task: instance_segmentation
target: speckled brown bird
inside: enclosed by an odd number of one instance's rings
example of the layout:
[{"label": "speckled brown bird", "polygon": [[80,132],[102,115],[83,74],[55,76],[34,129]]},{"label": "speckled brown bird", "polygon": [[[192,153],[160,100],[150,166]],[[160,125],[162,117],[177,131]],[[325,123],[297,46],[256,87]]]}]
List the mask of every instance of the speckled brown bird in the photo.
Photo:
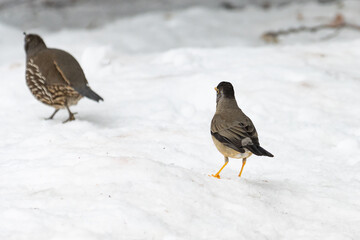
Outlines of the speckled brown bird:
[{"label": "speckled brown bird", "polygon": [[45,104],[55,108],[54,112],[48,119],[52,119],[59,110],[64,108],[68,109],[69,117],[64,123],[70,121],[75,120],[74,114],[70,111],[69,107],[77,104],[80,99],[84,96],[98,102],[99,101],[104,99],[90,89],[84,73],[81,67],[74,57],[63,50],[48,48],[43,40],[39,35],[33,34],[28,34],[24,33],[25,37],[26,67],[26,83],[35,98]]},{"label": "speckled brown bird", "polygon": [[213,141],[218,150],[224,155],[225,163],[217,173],[212,177],[220,178],[220,173],[227,164],[228,164],[229,158],[243,159],[243,163],[239,176],[240,178],[247,159],[253,154],[260,156],[264,156],[273,157],[273,155],[260,146],[256,129],[250,118],[246,116],[238,106],[234,94],[234,90],[232,84],[228,82],[221,82],[215,89],[217,93],[216,106],[216,112],[211,123],[211,133]]}]

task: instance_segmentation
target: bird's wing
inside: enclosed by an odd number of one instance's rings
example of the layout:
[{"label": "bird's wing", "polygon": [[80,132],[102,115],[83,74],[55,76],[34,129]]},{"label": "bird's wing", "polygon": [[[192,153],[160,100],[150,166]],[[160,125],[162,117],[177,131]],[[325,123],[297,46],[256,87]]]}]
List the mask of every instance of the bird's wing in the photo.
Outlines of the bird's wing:
[{"label": "bird's wing", "polygon": [[51,55],[53,59],[53,63],[58,72],[59,72],[67,83],[76,90],[79,88],[83,88],[83,87],[87,86],[88,82],[87,81],[84,73],[80,65],[74,57],[68,53],[64,51],[57,49],[48,49],[51,51]]},{"label": "bird's wing", "polygon": [[54,59],[54,64],[57,70],[62,76],[65,81],[74,89],[83,96],[85,96],[93,100],[99,101],[104,99],[92,90],[91,90],[89,86],[84,73],[80,65],[73,56],[66,52],[58,49],[51,49],[51,52]]},{"label": "bird's wing", "polygon": [[32,66],[33,66],[36,73],[40,78],[44,78],[46,85],[57,85],[64,86],[69,85],[58,70],[57,69],[52,56],[47,53],[47,49],[39,53],[35,56],[30,59]]},{"label": "bird's wing", "polygon": [[226,119],[219,114],[215,114],[211,124],[211,133],[215,138],[226,146],[240,152],[244,152],[244,147],[252,151],[253,146],[259,145],[258,136],[255,127],[249,118],[244,115],[239,119],[235,120]]}]

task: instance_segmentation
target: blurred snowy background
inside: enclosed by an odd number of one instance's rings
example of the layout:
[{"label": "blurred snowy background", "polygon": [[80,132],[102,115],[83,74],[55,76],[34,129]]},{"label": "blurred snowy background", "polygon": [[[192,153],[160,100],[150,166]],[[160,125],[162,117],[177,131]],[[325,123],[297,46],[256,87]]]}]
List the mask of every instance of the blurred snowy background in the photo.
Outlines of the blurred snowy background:
[{"label": "blurred snowy background", "polygon": [[[360,25],[360,1],[300,0],[201,0],[163,1],[147,0],[120,1],[50,0],[0,0],[0,239],[68,240],[139,239],[337,239],[360,239],[360,31],[356,28],[328,28],[313,32],[301,32],[278,36],[278,44],[266,42],[262,37],[263,33],[325,25],[339,26],[343,23]],[[86,98],[70,109],[78,113],[74,122],[62,124],[67,117],[67,111],[60,111],[53,121],[44,121],[54,110],[34,100],[25,83],[25,60],[23,31],[41,34],[48,46],[67,50],[81,63],[91,87],[106,100],[98,104]],[[233,159],[223,171],[220,180],[208,176],[222,167],[223,158],[213,145],[210,135],[210,122],[215,110],[215,86],[221,81],[233,82],[239,106],[253,121],[258,131],[261,144],[275,155],[274,159],[252,156],[248,161],[241,179],[237,177],[242,161]]]},{"label": "blurred snowy background", "polygon": [[[116,0],[24,0],[0,0],[0,20],[11,25],[23,28],[37,27],[46,28],[50,30],[58,30],[64,27],[79,28],[84,28],[88,29],[95,28],[114,20],[121,18],[152,11],[172,11],[196,6],[200,6],[214,9],[219,8],[231,8],[242,9],[248,6],[256,6],[265,9],[276,7],[286,6],[290,3],[302,3],[311,2],[311,0],[215,0]],[[316,0],[321,3],[342,2],[338,0]]]}]

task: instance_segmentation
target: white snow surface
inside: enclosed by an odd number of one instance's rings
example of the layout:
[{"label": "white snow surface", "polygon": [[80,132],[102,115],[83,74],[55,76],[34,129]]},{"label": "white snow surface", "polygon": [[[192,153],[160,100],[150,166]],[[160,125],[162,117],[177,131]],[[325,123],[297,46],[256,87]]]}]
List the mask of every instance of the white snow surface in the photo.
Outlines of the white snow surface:
[{"label": "white snow surface", "polygon": [[[174,12],[170,15],[158,12],[122,19],[96,30],[64,30],[52,33],[37,28],[30,31],[40,33],[49,46],[67,50],[75,56],[83,67],[91,88],[106,100],[98,104],[88,99],[83,99],[71,110],[78,113],[75,121],[63,124],[68,115],[65,110],[60,111],[52,121],[45,120],[54,110],[34,100],[25,83],[25,58],[22,32],[0,23],[0,42],[0,109],[0,239],[14,240],[25,239],[41,240],[166,239],[360,239],[360,33],[346,30],[328,42],[319,39],[330,32],[284,37],[280,45],[264,45],[258,38],[262,31],[287,26],[304,25],[296,20],[296,12],[305,11],[305,23],[314,25],[331,18],[339,10],[352,21],[360,22],[360,17],[355,14],[360,3],[350,2],[341,9],[331,5],[321,6],[310,4],[263,12],[254,8],[233,12],[196,8]],[[223,157],[216,149],[210,137],[210,122],[215,110],[215,86],[222,81],[233,82],[239,107],[253,120],[258,132],[261,145],[276,156],[272,158],[252,156],[248,160],[241,178],[237,177],[242,161],[233,158],[222,172],[220,180],[209,176],[217,172],[224,162]]]}]

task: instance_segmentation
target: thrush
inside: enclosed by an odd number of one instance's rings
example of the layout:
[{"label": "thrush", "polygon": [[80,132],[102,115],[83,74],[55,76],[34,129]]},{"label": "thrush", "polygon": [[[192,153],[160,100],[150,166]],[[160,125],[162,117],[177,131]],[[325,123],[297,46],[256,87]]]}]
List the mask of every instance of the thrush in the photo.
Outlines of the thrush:
[{"label": "thrush", "polygon": [[25,37],[26,67],[26,83],[35,98],[45,104],[55,108],[54,112],[48,119],[52,119],[59,110],[66,108],[69,114],[69,118],[63,123],[70,121],[75,120],[74,114],[70,111],[69,107],[77,104],[80,99],[84,96],[98,102],[103,99],[89,87],[88,82],[80,65],[72,55],[60,49],[48,48],[43,40],[39,35],[33,34],[28,34],[24,33]]},{"label": "thrush", "polygon": [[250,118],[246,116],[238,106],[234,94],[234,90],[232,84],[228,82],[221,82],[215,89],[217,93],[216,104],[216,112],[211,123],[211,133],[213,141],[215,145],[225,159],[225,163],[213,177],[220,178],[220,173],[228,163],[230,158],[242,159],[242,167],[239,174],[240,178],[246,162],[247,158],[254,154],[260,156],[264,156],[273,157],[273,155],[260,146],[256,129]]}]

